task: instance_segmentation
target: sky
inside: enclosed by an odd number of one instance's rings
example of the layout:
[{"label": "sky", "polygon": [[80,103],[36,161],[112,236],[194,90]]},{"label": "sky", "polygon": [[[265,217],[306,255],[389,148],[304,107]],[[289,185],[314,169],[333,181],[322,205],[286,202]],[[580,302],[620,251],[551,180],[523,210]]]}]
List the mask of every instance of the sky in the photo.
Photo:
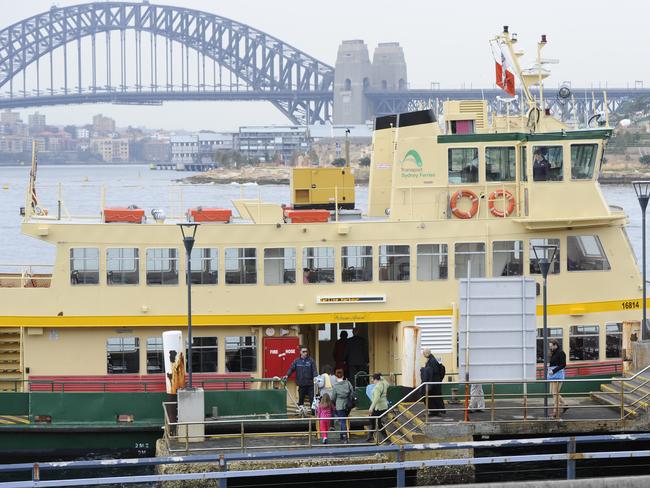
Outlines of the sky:
[{"label": "sky", "polygon": [[[371,55],[378,42],[399,42],[404,49],[410,88],[429,88],[434,81],[445,87],[489,87],[493,85],[494,63],[488,41],[506,25],[519,36],[519,44],[529,56],[524,59],[523,65],[532,63],[536,42],[541,34],[546,34],[549,42],[543,53],[544,57],[559,59],[546,86],[554,87],[568,80],[575,87],[634,86],[635,80],[643,80],[645,88],[650,87],[650,31],[647,25],[650,12],[650,3],[628,0],[568,0],[522,1],[501,3],[476,0],[455,1],[417,0],[329,0],[325,2],[302,0],[168,0],[160,3],[189,7],[230,18],[273,35],[330,65],[334,65],[338,47],[342,40],[363,39],[368,46]],[[39,108],[47,116],[48,124],[86,124],[96,112],[115,118],[119,126],[146,126],[150,128],[197,130],[235,130],[241,125],[287,124],[288,120],[268,102],[174,102],[152,107],[102,104]],[[60,7],[82,3],[78,1],[0,0],[0,5],[10,7],[3,11],[0,28],[47,10],[54,4]],[[24,117],[33,110],[20,110]]]}]

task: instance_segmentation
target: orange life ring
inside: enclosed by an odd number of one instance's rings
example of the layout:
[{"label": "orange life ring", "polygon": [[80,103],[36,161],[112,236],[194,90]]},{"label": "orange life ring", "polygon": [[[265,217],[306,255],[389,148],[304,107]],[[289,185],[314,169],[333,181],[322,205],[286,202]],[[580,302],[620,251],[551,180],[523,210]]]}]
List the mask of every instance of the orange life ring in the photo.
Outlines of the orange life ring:
[{"label": "orange life ring", "polygon": [[[488,207],[490,211],[493,216],[502,218],[510,215],[514,211],[515,205],[515,199],[511,192],[503,189],[493,191],[488,198]],[[504,196],[507,201],[507,207],[503,210],[499,210],[494,206],[494,202],[498,199],[503,198]]]},{"label": "orange life ring", "polygon": [[[477,212],[479,203],[477,195],[471,191],[467,190],[459,190],[454,193],[451,198],[450,203],[451,210],[453,215],[458,218],[463,219],[471,219]],[[458,201],[463,197],[469,198],[472,204],[470,211],[464,211],[457,208]]]}]

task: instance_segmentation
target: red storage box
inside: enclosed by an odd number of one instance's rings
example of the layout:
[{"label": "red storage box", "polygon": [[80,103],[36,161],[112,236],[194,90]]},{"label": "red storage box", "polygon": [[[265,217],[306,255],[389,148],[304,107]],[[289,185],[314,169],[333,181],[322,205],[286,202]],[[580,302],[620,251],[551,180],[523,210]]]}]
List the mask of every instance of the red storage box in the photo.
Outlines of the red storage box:
[{"label": "red storage box", "polygon": [[309,223],[328,222],[330,217],[330,211],[326,210],[288,210],[285,212],[285,216],[289,221],[291,223]]},{"label": "red storage box", "polygon": [[143,209],[134,209],[122,207],[117,207],[113,208],[105,208],[103,212],[104,216],[104,222],[109,223],[143,223],[145,220],[145,214]]},{"label": "red storage box", "polygon": [[196,222],[220,222],[227,223],[231,221],[232,211],[228,209],[212,208],[197,208],[188,210],[189,216],[189,220]]}]

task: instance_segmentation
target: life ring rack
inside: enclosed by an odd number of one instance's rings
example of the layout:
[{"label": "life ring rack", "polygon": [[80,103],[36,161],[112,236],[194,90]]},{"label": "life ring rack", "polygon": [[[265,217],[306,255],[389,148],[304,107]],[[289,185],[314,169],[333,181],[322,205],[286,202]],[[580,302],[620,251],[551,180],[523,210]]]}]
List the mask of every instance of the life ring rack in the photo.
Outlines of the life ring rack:
[{"label": "life ring rack", "polygon": [[[515,199],[513,195],[510,191],[503,189],[499,189],[494,191],[489,195],[488,200],[488,207],[491,214],[496,217],[502,218],[507,217],[512,214],[515,208]],[[496,200],[500,199],[505,197],[507,204],[503,211],[496,208],[494,204]]]},{"label": "life ring rack", "polygon": [[[452,213],[454,216],[460,219],[470,219],[474,217],[478,211],[479,204],[479,200],[476,194],[469,190],[457,190],[452,196],[450,200],[450,205]],[[460,210],[458,207],[458,202],[463,198],[469,198],[472,205],[469,211]]]}]

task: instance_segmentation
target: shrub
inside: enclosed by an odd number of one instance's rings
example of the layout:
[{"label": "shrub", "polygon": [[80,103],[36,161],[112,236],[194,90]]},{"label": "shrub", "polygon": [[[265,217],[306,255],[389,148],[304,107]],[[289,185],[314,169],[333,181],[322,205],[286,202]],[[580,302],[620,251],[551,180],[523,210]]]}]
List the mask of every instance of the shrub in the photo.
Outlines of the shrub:
[{"label": "shrub", "polygon": [[644,155],[639,158],[639,162],[643,164],[650,164],[650,154],[646,154],[648,155]]}]

